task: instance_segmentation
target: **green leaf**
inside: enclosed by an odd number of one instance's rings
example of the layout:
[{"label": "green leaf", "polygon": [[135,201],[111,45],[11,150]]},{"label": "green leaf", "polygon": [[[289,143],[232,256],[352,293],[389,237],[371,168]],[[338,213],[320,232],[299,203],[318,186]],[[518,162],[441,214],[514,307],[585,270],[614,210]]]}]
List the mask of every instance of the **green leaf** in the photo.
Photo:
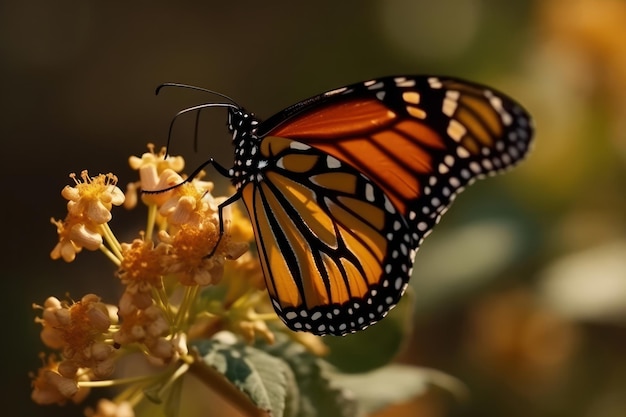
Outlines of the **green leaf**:
[{"label": "green leaf", "polygon": [[410,287],[398,304],[384,319],[362,331],[344,336],[326,336],[323,341],[330,347],[330,353],[325,359],[344,372],[364,372],[381,367],[391,362],[403,346],[410,334],[414,307],[414,295]]},{"label": "green leaf", "polygon": [[285,362],[253,347],[239,343],[235,344],[228,344],[214,339],[199,342],[194,345],[202,358],[204,364],[216,370],[250,398],[253,404],[260,409],[268,411],[272,417],[281,417],[285,416],[287,400],[293,397],[298,393],[293,392],[293,383],[294,377],[290,369]]},{"label": "green leaf", "polygon": [[[294,375],[300,395],[298,402],[293,414],[286,415],[286,417],[324,417],[328,416],[339,417],[357,417],[363,415],[351,393],[334,383],[334,375],[331,371],[333,367],[323,360],[311,354],[300,344],[289,341],[284,336],[281,341],[272,345],[259,345],[269,353],[285,361],[290,367]],[[281,336],[277,335],[280,341]]]},{"label": "green leaf", "polygon": [[346,374],[336,373],[332,376],[336,384],[352,392],[361,407],[369,414],[385,408],[390,405],[408,401],[416,396],[423,394],[433,385],[441,387],[455,394],[458,398],[463,399],[467,397],[467,389],[459,380],[440,371],[432,369],[400,365],[389,365],[371,372],[360,374]]}]

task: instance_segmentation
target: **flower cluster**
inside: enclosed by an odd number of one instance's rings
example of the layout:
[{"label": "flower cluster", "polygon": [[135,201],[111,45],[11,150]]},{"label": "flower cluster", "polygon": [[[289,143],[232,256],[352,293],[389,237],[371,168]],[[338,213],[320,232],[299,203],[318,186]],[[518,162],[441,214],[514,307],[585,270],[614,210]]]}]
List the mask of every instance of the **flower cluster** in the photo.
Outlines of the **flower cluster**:
[{"label": "flower cluster", "polygon": [[[67,201],[67,217],[63,220],[51,219],[57,230],[59,241],[51,253],[52,258],[72,262],[83,249],[103,252],[117,267],[115,274],[122,287],[121,296],[114,305],[105,304],[96,294],[87,294],[77,301],[48,298],[42,306],[34,306],[42,312],[36,321],[42,325],[41,338],[44,344],[57,352],[43,358],[45,364],[33,378],[32,400],[41,404],[63,404],[69,401],[81,402],[91,387],[132,384],[133,389],[122,393],[115,401],[103,400],[96,410],[89,410],[87,414],[95,417],[115,413],[133,416],[132,407],[142,399],[143,392],[180,376],[195,358],[188,348],[189,341],[227,330],[249,342],[259,337],[270,343],[275,339],[266,321],[277,321],[269,306],[258,259],[247,250],[253,236],[250,224],[237,208],[223,207],[221,219],[217,207],[226,199],[212,196],[213,183],[201,180],[202,175],[187,179],[183,176],[184,160],[180,157],[167,156],[164,148],[158,152],[149,144],[149,152],[129,160],[131,167],[139,172],[139,181],[129,184],[124,194],[117,185],[117,177],[112,174],[91,176],[85,170],[79,176],[71,175],[75,185],[63,188],[62,195]],[[147,225],[131,242],[120,242],[109,225],[114,206],[135,207],[140,200],[147,206]],[[113,379],[117,365],[124,357],[141,354],[160,371],[139,377]]]}]

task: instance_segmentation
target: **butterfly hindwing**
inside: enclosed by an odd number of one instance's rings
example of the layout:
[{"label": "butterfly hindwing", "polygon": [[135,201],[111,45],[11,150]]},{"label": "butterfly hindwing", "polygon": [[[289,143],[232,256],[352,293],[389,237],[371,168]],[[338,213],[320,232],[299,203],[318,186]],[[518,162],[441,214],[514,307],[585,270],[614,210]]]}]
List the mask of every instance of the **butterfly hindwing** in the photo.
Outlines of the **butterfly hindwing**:
[{"label": "butterfly hindwing", "polygon": [[258,250],[270,297],[278,314],[290,328],[320,334],[343,334],[359,330],[381,319],[398,301],[405,289],[410,273],[415,245],[405,220],[378,186],[361,173],[332,157],[298,142],[276,137],[267,137],[262,141],[261,154],[275,165],[265,170],[261,181],[247,184],[242,194],[254,227]]}]

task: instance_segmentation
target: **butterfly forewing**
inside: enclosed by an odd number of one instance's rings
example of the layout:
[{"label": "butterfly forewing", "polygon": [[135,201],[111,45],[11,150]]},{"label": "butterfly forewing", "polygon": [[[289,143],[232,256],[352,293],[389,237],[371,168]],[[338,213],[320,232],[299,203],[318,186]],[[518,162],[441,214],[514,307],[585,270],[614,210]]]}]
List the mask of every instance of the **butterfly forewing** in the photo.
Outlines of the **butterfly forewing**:
[{"label": "butterfly forewing", "polygon": [[[270,134],[301,141],[355,167],[381,186],[401,212],[408,216],[413,201],[434,189],[428,181],[437,181],[439,188],[449,187],[450,196],[441,196],[438,206],[445,207],[453,193],[475,178],[494,173],[513,165],[526,154],[532,133],[529,124],[529,117],[523,109],[509,98],[488,88],[450,78],[422,77],[388,77],[380,80],[362,83],[321,95],[315,106],[303,109],[289,119],[277,125]],[[451,183],[439,180],[452,175],[456,174]]]}]

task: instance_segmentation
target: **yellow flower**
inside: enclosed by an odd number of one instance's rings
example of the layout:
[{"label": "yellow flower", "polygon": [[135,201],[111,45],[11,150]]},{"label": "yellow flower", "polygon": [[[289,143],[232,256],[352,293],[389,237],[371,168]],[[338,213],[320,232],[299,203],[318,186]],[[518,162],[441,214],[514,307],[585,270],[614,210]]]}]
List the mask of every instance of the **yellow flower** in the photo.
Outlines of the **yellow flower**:
[{"label": "yellow flower", "polygon": [[168,155],[166,159],[166,148],[161,146],[159,153],[155,153],[155,148],[154,144],[150,143],[147,145],[149,152],[144,153],[141,157],[133,156],[129,157],[129,164],[132,169],[136,170],[149,165],[154,166],[159,173],[167,169],[173,170],[176,172],[181,172],[184,168],[185,165],[184,158],[180,156],[174,156]]},{"label": "yellow flower", "polygon": [[[62,190],[62,194],[68,201],[67,205],[68,213],[64,221],[57,220],[53,218],[51,222],[56,225],[59,241],[50,254],[51,258],[56,260],[62,258],[67,262],[72,262],[83,247],[92,250],[99,249],[107,254],[112,261],[119,265],[119,245],[107,224],[112,218],[111,212],[112,207],[121,205],[124,201],[125,197],[117,185],[117,177],[110,173],[106,175],[102,174],[95,177],[89,177],[87,170],[81,172],[81,180],[77,179],[75,173],[69,176],[74,179],[75,187],[67,186]],[[109,248],[103,246],[103,240],[107,241]]]},{"label": "yellow flower", "polygon": [[212,199],[210,192],[214,185],[209,182],[203,182],[194,180],[194,181],[182,185],[173,190],[168,199],[163,202],[159,209],[159,213],[166,218],[170,226],[179,226],[184,224],[193,225],[201,223],[205,217],[217,217],[216,209],[210,204]]},{"label": "yellow flower", "polygon": [[[167,250],[166,245],[159,245],[155,247],[153,242],[140,239],[136,239],[131,243],[122,243],[121,245],[123,258],[119,267],[117,274],[121,281],[126,287],[125,291],[130,295],[138,297],[145,296],[151,297],[151,292],[153,288],[157,289],[162,288],[162,278],[164,273],[164,269],[162,265],[164,256]],[[144,308],[148,305],[146,305],[138,308]]]},{"label": "yellow flower", "polygon": [[176,351],[176,340],[173,338],[168,338],[170,331],[170,326],[164,315],[163,311],[157,305],[152,305],[144,309],[134,309],[126,313],[122,317],[122,321],[118,332],[113,335],[114,341],[121,346],[127,346],[134,343],[143,344],[152,356],[147,358],[153,360],[159,359],[162,363],[166,363],[173,358]]},{"label": "yellow flower", "polygon": [[113,370],[113,348],[106,342],[112,321],[107,306],[101,302],[99,297],[93,294],[87,294],[79,301],[72,304],[64,303],[53,297],[49,297],[44,304],[42,317],[36,320],[43,325],[41,336],[42,341],[51,348],[62,349],[64,359],[61,363],[66,371],[64,377],[72,377],[70,369],[76,371],[80,368],[88,368],[98,377],[104,377],[110,375]]},{"label": "yellow flower", "polygon": [[[127,199],[126,208],[132,208],[136,205],[137,199],[137,193],[138,189],[150,191],[162,190],[183,182],[183,178],[178,173],[183,170],[185,163],[183,158],[179,156],[166,156],[166,150],[163,146],[159,153],[155,153],[155,148],[153,144],[148,144],[149,152],[144,153],[141,157],[131,156],[129,159],[129,163],[132,169],[139,171],[140,181],[128,184],[126,195]],[[168,192],[152,194],[142,194],[141,198],[144,203],[148,205],[153,204],[159,206],[170,197],[174,190]]]},{"label": "yellow flower", "polygon": [[116,186],[117,182],[117,177],[110,173],[106,175],[102,174],[95,177],[89,177],[87,170],[81,172],[82,181],[78,179],[74,173],[69,176],[75,180],[75,187],[67,186],[62,190],[63,197],[69,200],[67,205],[69,214],[78,218],[83,218],[97,225],[107,223],[112,217],[110,211],[113,205],[118,206],[124,202],[124,195],[120,189]]},{"label": "yellow flower", "polygon": [[119,312],[123,317],[137,309],[145,309],[153,305],[153,290],[161,290],[163,286],[163,277],[166,271],[164,265],[169,247],[164,244],[159,244],[155,247],[154,242],[146,241],[142,238],[133,240],[131,244],[125,243],[121,244],[122,259],[117,274],[125,288],[119,303]]},{"label": "yellow flower", "polygon": [[59,241],[50,254],[51,258],[55,260],[62,258],[67,262],[72,262],[83,247],[93,251],[98,249],[103,243],[102,237],[98,231],[94,230],[94,225],[90,223],[84,223],[84,218],[75,216],[68,215],[65,221],[56,220],[52,218],[51,223],[57,226],[57,232],[59,237]]},{"label": "yellow flower", "polygon": [[69,400],[75,403],[79,403],[85,399],[89,393],[90,389],[86,387],[79,387],[78,381],[85,381],[89,379],[86,373],[81,372],[79,377],[64,377],[58,371],[59,367],[59,363],[54,356],[50,356],[45,364],[39,370],[37,374],[33,379],[32,384],[33,390],[31,394],[31,399],[38,404],[43,405],[56,404],[63,405]]},{"label": "yellow flower", "polygon": [[223,275],[224,263],[226,259],[235,259],[242,255],[247,249],[247,243],[238,242],[233,244],[227,230],[220,234],[217,210],[218,200],[212,197],[209,191],[212,187],[212,183],[194,180],[175,189],[178,192],[161,206],[159,211],[167,220],[170,227],[169,231],[162,230],[159,234],[160,241],[169,245],[170,249],[166,256],[167,271],[176,275],[182,285],[199,285],[203,286],[218,283]]},{"label": "yellow flower", "polygon": [[[140,189],[148,191],[159,191],[183,183],[184,179],[177,173],[169,168],[159,174],[153,166],[147,166],[140,169]],[[159,207],[173,195],[175,195],[180,187],[167,191],[155,193],[143,193],[141,199],[147,205],[155,205]]]},{"label": "yellow flower", "polygon": [[224,255],[216,251],[213,256],[207,257],[214,249],[219,240],[219,232],[216,219],[210,218],[194,225],[184,223],[172,237],[165,231],[159,232],[159,238],[164,242],[170,245],[170,250],[166,258],[167,271],[176,275],[180,284],[185,285],[198,285],[202,286],[219,283],[223,273]]}]

